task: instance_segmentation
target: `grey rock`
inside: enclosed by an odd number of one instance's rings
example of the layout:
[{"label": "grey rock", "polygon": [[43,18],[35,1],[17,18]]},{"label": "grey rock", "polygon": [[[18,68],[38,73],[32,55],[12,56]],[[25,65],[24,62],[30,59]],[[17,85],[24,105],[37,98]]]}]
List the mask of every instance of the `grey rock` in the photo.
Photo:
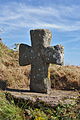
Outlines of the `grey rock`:
[{"label": "grey rock", "polygon": [[29,46],[25,44],[20,44],[19,51],[19,63],[21,66],[25,66],[31,64],[31,68],[30,85],[30,89],[31,91],[45,93],[49,93],[51,89],[51,85],[50,78],[48,78],[48,72],[49,64],[51,63],[61,65],[63,65],[64,61],[64,50],[63,46],[59,45],[53,46],[55,47],[50,47],[50,43],[52,36],[51,32],[49,30],[45,29],[35,29],[30,31],[31,39],[32,46]]}]

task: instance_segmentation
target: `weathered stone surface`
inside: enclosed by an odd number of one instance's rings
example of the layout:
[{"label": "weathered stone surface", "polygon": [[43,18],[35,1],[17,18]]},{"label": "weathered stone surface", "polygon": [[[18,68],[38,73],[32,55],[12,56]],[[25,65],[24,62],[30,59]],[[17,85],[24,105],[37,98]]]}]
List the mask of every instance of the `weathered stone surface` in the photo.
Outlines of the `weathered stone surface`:
[{"label": "weathered stone surface", "polygon": [[30,90],[36,92],[49,93],[51,88],[51,83],[49,78],[48,77],[48,73],[49,63],[60,64],[58,65],[63,65],[64,59],[64,50],[63,46],[59,45],[52,47],[50,47],[50,43],[52,36],[51,32],[49,30],[45,29],[35,29],[37,30],[32,30],[30,31],[31,39],[32,46],[29,46],[24,44],[20,44],[19,53],[19,63],[22,67],[23,66],[31,64],[31,68],[30,85]]},{"label": "weathered stone surface", "polygon": [[38,106],[42,105],[43,107],[46,103],[47,106],[54,107],[58,105],[59,104],[75,104],[76,100],[78,99],[80,95],[78,91],[66,91],[58,90],[54,90],[49,94],[45,94],[30,92],[10,92],[10,91],[8,92],[7,90],[6,97],[10,102],[11,99],[14,100],[15,104],[21,105],[21,103],[25,104],[24,103],[32,107],[32,106],[36,106],[34,105]]}]

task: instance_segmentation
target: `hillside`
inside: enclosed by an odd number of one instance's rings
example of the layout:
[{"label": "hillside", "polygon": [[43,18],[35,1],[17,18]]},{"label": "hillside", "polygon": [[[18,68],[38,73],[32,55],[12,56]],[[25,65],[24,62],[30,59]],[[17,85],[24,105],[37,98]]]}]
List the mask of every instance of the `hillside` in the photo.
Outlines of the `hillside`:
[{"label": "hillside", "polygon": [[[18,59],[18,52],[11,50],[8,48],[2,43],[0,43],[0,87],[1,89],[5,89],[6,86],[11,88],[20,89],[24,89],[22,88],[26,89],[29,88],[29,80],[30,66],[23,67],[19,66]],[[52,88],[61,89],[78,89],[79,91],[80,87],[80,67],[76,66],[62,66],[54,65],[50,65],[50,75]]]},{"label": "hillside", "polygon": [[28,77],[27,73],[28,75],[28,70],[25,70],[28,68],[24,67],[20,67],[18,63],[18,52],[16,52],[7,48],[4,44],[3,46],[3,43],[0,43],[0,87],[3,87],[4,90],[4,85],[5,87],[7,82],[8,87],[15,88],[24,88],[22,87],[27,88],[28,84]]}]

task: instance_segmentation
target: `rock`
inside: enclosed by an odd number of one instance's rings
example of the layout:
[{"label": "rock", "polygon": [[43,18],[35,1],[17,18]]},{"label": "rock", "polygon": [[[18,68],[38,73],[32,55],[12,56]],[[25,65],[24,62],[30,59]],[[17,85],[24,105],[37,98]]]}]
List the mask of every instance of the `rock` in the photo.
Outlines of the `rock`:
[{"label": "rock", "polygon": [[13,99],[16,105],[17,103],[19,106],[24,105],[25,107],[25,103],[27,106],[36,107],[47,106],[54,107],[58,105],[59,104],[73,104],[77,101],[76,100],[79,96],[80,95],[79,92],[75,91],[77,92],[71,91],[66,91],[58,90],[55,90],[51,91],[51,94],[43,94],[39,93],[25,92],[7,92],[6,94],[6,98],[10,101]]}]

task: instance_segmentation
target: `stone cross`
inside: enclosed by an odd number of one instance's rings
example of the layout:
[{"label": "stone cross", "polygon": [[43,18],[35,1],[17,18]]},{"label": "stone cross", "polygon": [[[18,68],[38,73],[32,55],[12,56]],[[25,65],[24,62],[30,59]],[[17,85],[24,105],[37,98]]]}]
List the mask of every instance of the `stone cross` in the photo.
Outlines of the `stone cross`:
[{"label": "stone cross", "polygon": [[20,44],[19,51],[19,62],[20,66],[25,66],[31,64],[31,68],[30,83],[30,90],[34,92],[49,93],[51,88],[51,83],[49,78],[48,77],[48,71],[49,65],[50,63],[55,64],[62,65],[64,60],[64,53],[63,46],[59,45],[53,46],[55,47],[50,47],[50,43],[52,36],[51,32],[47,29],[34,29],[36,30],[31,30],[30,32],[31,38],[31,42],[32,46],[29,46],[25,44]]}]

